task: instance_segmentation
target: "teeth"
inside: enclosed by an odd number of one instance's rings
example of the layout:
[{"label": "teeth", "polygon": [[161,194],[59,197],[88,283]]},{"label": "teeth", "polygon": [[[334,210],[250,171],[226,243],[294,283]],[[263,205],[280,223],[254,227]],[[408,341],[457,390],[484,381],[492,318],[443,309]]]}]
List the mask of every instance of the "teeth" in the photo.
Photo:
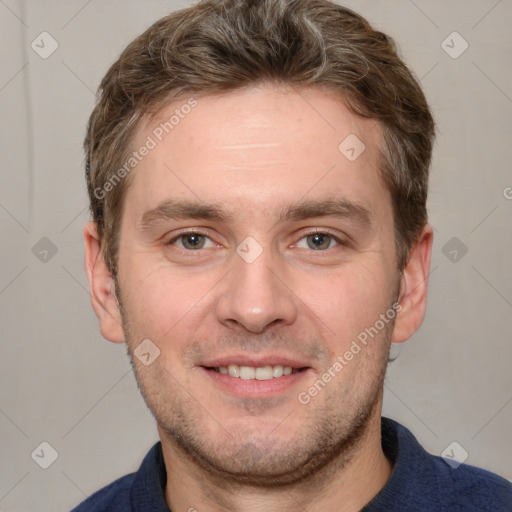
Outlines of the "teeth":
[{"label": "teeth", "polygon": [[272,366],[263,366],[265,367],[260,367],[256,368],[255,374],[255,378],[258,380],[268,380],[273,378],[273,370]]},{"label": "teeth", "polygon": [[239,378],[240,376],[239,366],[234,364],[232,364],[228,366],[228,372],[231,377]]},{"label": "teeth", "polygon": [[216,369],[222,374],[228,374],[232,377],[236,378],[240,378],[244,380],[269,380],[273,378],[278,378],[284,375],[290,375],[292,372],[292,367],[280,365],[270,366],[270,365],[259,367],[242,366],[234,364],[230,364],[229,366],[221,366]]},{"label": "teeth", "polygon": [[273,377],[276,378],[281,377],[284,373],[284,367],[281,365],[275,365],[273,368]]},{"label": "teeth", "polygon": [[251,380],[255,379],[255,375],[256,373],[255,368],[246,366],[240,366],[240,378],[244,380]]}]

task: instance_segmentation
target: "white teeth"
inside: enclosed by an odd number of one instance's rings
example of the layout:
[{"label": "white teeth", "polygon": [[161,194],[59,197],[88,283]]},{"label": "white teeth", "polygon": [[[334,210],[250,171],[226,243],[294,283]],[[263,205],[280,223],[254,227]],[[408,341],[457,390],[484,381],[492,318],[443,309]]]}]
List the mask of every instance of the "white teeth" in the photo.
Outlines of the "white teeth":
[{"label": "white teeth", "polygon": [[272,366],[263,366],[265,367],[260,367],[256,368],[255,374],[255,378],[258,380],[268,380],[273,378],[273,370]]},{"label": "white teeth", "polygon": [[232,364],[228,366],[228,372],[231,377],[235,377],[236,378],[240,377],[239,365]]},{"label": "white teeth", "polygon": [[273,366],[269,365],[260,367],[240,366],[235,364],[231,364],[228,366],[222,366],[218,367],[218,371],[222,374],[228,374],[232,377],[236,378],[240,378],[244,380],[269,380],[273,378],[277,378],[292,374],[292,367],[288,366],[278,365]]},{"label": "white teeth", "polygon": [[275,365],[273,368],[273,377],[276,378],[277,378],[282,376],[284,372],[284,367],[281,365]]},{"label": "white teeth", "polygon": [[244,380],[251,380],[255,379],[255,372],[256,374],[255,368],[246,366],[240,366],[240,378]]}]

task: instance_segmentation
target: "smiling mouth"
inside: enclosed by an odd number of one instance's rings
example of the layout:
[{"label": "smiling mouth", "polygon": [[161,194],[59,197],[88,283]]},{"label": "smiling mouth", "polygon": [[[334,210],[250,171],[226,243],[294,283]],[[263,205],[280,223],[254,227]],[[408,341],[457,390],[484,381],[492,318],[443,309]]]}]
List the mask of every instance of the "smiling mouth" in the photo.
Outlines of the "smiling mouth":
[{"label": "smiling mouth", "polygon": [[276,379],[307,370],[307,367],[299,368],[292,368],[291,366],[277,365],[268,365],[255,367],[233,364],[227,366],[211,367],[204,367],[208,370],[232,377],[244,380],[267,380]]}]

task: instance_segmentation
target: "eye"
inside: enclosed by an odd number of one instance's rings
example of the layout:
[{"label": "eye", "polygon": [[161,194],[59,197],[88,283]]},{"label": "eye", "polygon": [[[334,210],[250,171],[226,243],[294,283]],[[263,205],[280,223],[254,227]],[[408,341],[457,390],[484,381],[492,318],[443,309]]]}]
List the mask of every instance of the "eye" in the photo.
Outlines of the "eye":
[{"label": "eye", "polygon": [[[339,239],[328,233],[320,232],[315,232],[309,234],[305,236],[297,243],[297,247],[302,248],[307,248],[321,251],[332,248],[334,246],[342,244],[342,243]],[[303,240],[305,240],[306,247],[304,245]]]},{"label": "eye", "polygon": [[[215,244],[206,234],[199,232],[192,232],[182,233],[168,242],[167,245],[176,245],[180,248],[186,250],[198,250],[207,248],[215,246]],[[208,246],[208,240],[211,243]]]}]

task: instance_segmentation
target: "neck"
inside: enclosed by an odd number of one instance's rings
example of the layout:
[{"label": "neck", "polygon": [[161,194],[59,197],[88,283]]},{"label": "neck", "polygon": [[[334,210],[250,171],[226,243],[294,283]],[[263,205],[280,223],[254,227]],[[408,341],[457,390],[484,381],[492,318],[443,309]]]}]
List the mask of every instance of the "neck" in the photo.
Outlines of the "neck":
[{"label": "neck", "polygon": [[159,430],[167,473],[166,498],[170,510],[181,512],[218,512],[222,511],[251,512],[266,510],[279,510],[285,512],[295,512],[298,508],[312,512],[335,510],[339,512],[353,512],[361,510],[384,486],[391,475],[392,465],[382,451],[381,438],[381,399],[371,417],[364,435],[349,453],[342,454],[307,480],[295,484],[272,489],[255,487],[229,482],[207,472],[184,454],[159,426]]}]

